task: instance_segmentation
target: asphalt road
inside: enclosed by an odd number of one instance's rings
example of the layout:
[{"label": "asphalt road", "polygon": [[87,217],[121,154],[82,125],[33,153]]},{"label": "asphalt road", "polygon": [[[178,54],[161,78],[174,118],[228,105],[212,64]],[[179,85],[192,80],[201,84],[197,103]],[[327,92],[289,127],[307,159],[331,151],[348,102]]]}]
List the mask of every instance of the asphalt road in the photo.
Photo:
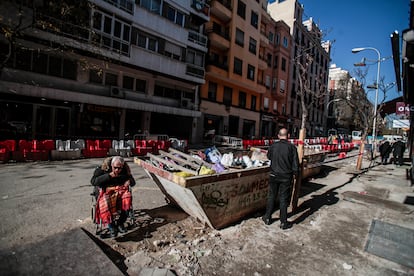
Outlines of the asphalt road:
[{"label": "asphalt road", "polygon": [[[102,159],[87,159],[56,161],[14,163],[0,164],[0,197],[0,216],[2,220],[0,227],[0,250],[35,242],[54,234],[81,227],[93,231],[93,224],[91,218],[91,210],[93,201],[91,196],[92,188],[90,180],[95,167],[101,165]],[[166,205],[165,197],[154,182],[149,178],[144,170],[133,162],[133,158],[126,158],[137,183],[133,190],[133,201],[134,209],[152,209]],[[326,160],[332,161],[332,157]]]},{"label": "asphalt road", "polygon": [[[92,190],[90,179],[95,168],[101,164],[102,159],[82,159],[61,161],[16,163],[0,164],[0,197],[0,216],[2,220],[0,227],[0,250],[6,250],[12,247],[35,242],[54,234],[81,227],[88,228],[92,227],[91,214],[92,198],[90,194]],[[134,163],[132,157],[127,160],[137,183],[133,190],[133,204],[135,209],[152,209],[166,204],[164,197],[160,190],[141,168]]]}]

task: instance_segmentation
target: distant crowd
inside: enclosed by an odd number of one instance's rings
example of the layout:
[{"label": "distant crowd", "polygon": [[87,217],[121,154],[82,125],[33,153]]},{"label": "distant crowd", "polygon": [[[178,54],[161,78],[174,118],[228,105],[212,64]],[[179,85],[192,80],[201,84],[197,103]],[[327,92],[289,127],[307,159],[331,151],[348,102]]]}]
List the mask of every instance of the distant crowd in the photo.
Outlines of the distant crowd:
[{"label": "distant crowd", "polygon": [[379,147],[379,151],[381,156],[381,162],[384,166],[385,165],[389,162],[390,155],[392,152],[393,156],[392,161],[395,165],[399,166],[403,165],[404,161],[403,157],[404,151],[405,153],[406,146],[402,139],[398,138],[395,142],[391,143],[391,142],[387,140],[383,140],[380,145]]}]

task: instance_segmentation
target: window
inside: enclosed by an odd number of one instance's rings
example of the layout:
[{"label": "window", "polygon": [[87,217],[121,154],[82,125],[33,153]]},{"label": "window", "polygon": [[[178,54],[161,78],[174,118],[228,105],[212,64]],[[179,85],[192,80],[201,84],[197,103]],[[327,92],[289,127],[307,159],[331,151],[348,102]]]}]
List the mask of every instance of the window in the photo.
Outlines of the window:
[{"label": "window", "polygon": [[246,107],[246,102],[247,96],[245,92],[240,91],[239,94],[239,107],[244,108]]},{"label": "window", "polygon": [[257,41],[251,37],[250,36],[249,45],[249,52],[250,52],[256,55],[256,51]]},{"label": "window", "polygon": [[275,41],[276,45],[279,45],[280,43],[280,34],[276,34]]},{"label": "window", "polygon": [[60,76],[61,74],[62,69],[61,66],[62,65],[61,60],[59,57],[49,56],[49,61],[50,75],[55,76]]},{"label": "window", "polygon": [[252,11],[251,14],[251,25],[257,29],[258,27],[258,14],[256,12]]},{"label": "window", "polygon": [[135,90],[139,92],[145,92],[146,90],[146,82],[145,80],[137,79],[135,81]]},{"label": "window", "polygon": [[278,107],[277,109],[277,101],[274,101],[273,104],[273,111],[277,111]]},{"label": "window", "polygon": [[256,110],[257,98],[257,97],[252,95],[251,98],[251,110]]},{"label": "window", "polygon": [[276,87],[277,82],[277,78],[273,78],[272,85],[272,89],[275,89]]},{"label": "window", "polygon": [[271,76],[267,75],[265,77],[265,85],[268,89],[270,86],[270,77]]},{"label": "window", "polygon": [[[33,62],[32,67],[33,65],[33,71],[37,73],[43,74],[47,74],[48,62],[48,55],[47,55],[43,53],[39,53],[33,52]],[[28,68],[30,68],[30,58],[29,56],[28,63]],[[21,63],[23,66],[24,62],[18,62],[19,66]],[[17,56],[18,61],[22,60],[20,58],[20,57]],[[20,69],[22,68],[17,67]]]},{"label": "window", "polygon": [[284,93],[286,88],[285,85],[285,80],[280,80],[280,92],[283,93]]},{"label": "window", "polygon": [[166,40],[164,47],[164,55],[172,58],[177,60],[181,60],[182,53],[182,49],[178,46],[167,41]]},{"label": "window", "polygon": [[62,77],[65,78],[69,79],[76,80],[77,76],[77,66],[76,62],[70,60],[64,59],[63,60],[63,68]]},{"label": "window", "polygon": [[105,85],[110,86],[118,86],[118,76],[115,74],[110,73],[106,73],[105,76]]},{"label": "window", "polygon": [[133,90],[134,80],[134,78],[132,77],[127,76],[123,76],[122,87],[122,88],[130,90]]},{"label": "window", "polygon": [[157,52],[157,48],[158,42],[156,39],[152,38],[148,38],[148,49],[152,51]]},{"label": "window", "polygon": [[145,49],[157,52],[158,50],[158,40],[154,37],[151,36],[146,33],[134,28],[132,33],[133,33],[131,41],[131,43]]},{"label": "window", "polygon": [[204,67],[204,53],[197,51],[193,49],[187,49],[186,60],[187,63],[199,66],[200,67]]},{"label": "window", "polygon": [[237,75],[242,75],[242,68],[243,64],[242,60],[239,59],[235,57],[234,60],[234,70],[233,68],[234,73],[239,74]]},{"label": "window", "polygon": [[164,17],[178,25],[183,27],[184,19],[184,14],[166,3],[164,3],[165,6],[163,14]]},{"label": "window", "polygon": [[120,9],[132,14],[133,14],[133,0],[105,0],[105,1],[114,6],[120,8]]},{"label": "window", "polygon": [[272,64],[272,58],[273,60],[272,54],[268,53],[267,56],[267,64],[270,68]]},{"label": "window", "polygon": [[103,76],[102,72],[101,72],[97,70],[90,70],[89,73],[89,82],[93,83],[102,84],[103,82]]},{"label": "window", "polygon": [[247,74],[247,78],[254,81],[255,77],[255,67],[249,64],[248,63]]},{"label": "window", "polygon": [[231,106],[232,104],[232,88],[228,87],[225,86],[224,89],[223,99],[223,103],[227,106]]},{"label": "window", "polygon": [[281,67],[282,71],[284,71],[285,73],[286,69],[286,59],[284,58],[282,58],[282,62]]},{"label": "window", "polygon": [[288,38],[287,37],[283,37],[283,46],[286,48],[288,48]]},{"label": "window", "polygon": [[246,9],[246,4],[240,0],[238,0],[237,13],[238,15],[244,19],[245,19]]},{"label": "window", "polygon": [[161,0],[136,0],[136,3],[140,6],[150,11],[155,13],[160,14]]},{"label": "window", "polygon": [[235,43],[243,47],[244,45],[244,32],[237,28],[236,29],[236,34]]},{"label": "window", "polygon": [[129,44],[131,40],[131,27],[129,23],[120,20],[111,15],[106,14],[99,11],[94,11],[92,24],[96,33],[93,41],[101,47],[107,48],[113,51],[119,52],[128,56],[129,52]]},{"label": "window", "polygon": [[209,82],[208,89],[208,99],[214,101],[216,101],[217,89],[217,83],[211,82]]},{"label": "window", "polygon": [[274,34],[271,32],[269,32],[268,37],[270,43],[273,44],[274,42]]},{"label": "window", "polygon": [[268,109],[269,107],[269,98],[265,97],[264,98],[263,105],[264,109]]}]

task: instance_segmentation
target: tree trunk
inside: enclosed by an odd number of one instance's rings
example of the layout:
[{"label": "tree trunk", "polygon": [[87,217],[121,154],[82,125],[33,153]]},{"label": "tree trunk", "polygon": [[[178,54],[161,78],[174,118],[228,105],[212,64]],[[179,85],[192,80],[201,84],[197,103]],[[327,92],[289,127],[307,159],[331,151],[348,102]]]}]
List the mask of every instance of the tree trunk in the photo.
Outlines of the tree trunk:
[{"label": "tree trunk", "polygon": [[362,164],[363,156],[365,145],[364,141],[362,141],[360,146],[356,165],[356,170],[361,170]]},{"label": "tree trunk", "polygon": [[299,160],[300,172],[298,176],[295,180],[293,184],[293,189],[291,201],[292,205],[292,210],[294,213],[297,209],[298,205],[298,200],[300,192],[301,184],[302,180],[303,168],[304,145],[304,142],[306,134],[306,128],[302,128],[299,133],[299,141],[297,151],[298,149],[298,156]]}]

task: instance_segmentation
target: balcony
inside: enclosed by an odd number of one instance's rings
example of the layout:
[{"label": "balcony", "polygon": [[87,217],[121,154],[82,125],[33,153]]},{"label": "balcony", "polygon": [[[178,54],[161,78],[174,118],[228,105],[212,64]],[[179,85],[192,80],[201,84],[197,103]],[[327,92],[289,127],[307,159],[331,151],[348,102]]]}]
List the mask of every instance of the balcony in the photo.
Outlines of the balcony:
[{"label": "balcony", "polygon": [[204,35],[190,30],[188,34],[188,41],[194,44],[191,46],[197,49],[205,52],[207,49],[207,37]]},{"label": "balcony", "polygon": [[261,45],[266,46],[270,45],[269,44],[269,40],[268,38],[264,32],[260,32],[260,41]]},{"label": "balcony", "polygon": [[221,32],[212,28],[211,29],[207,29],[208,37],[210,41],[210,46],[214,48],[216,48],[220,50],[228,50],[230,47],[230,43],[228,35],[223,32]]},{"label": "balcony", "polygon": [[207,71],[209,72],[214,70],[211,70],[210,66],[214,66],[214,67],[218,68],[227,72],[228,70],[228,66],[227,62],[222,62],[214,60],[209,60],[207,66]]},{"label": "balcony", "polygon": [[230,21],[232,16],[231,7],[231,1],[229,0],[213,0],[211,4],[211,14],[219,19],[224,22],[226,22]]},{"label": "balcony", "polygon": [[268,67],[267,62],[263,56],[261,55],[259,55],[258,64],[258,69],[261,70],[266,70]]}]

